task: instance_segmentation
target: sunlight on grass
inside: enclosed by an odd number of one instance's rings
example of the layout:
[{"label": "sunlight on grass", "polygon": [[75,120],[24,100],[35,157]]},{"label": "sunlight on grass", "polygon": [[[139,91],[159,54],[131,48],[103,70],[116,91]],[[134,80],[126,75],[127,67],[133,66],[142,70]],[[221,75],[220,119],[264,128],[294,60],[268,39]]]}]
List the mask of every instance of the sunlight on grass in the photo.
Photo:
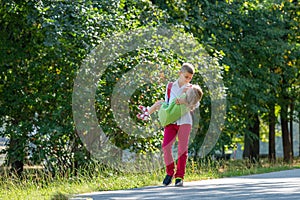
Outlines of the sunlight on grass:
[{"label": "sunlight on grass", "polygon": [[[123,173],[111,170],[105,170],[100,166],[97,170],[93,169],[89,170],[85,169],[75,176],[74,175],[50,177],[46,176],[40,171],[31,172],[27,172],[23,178],[17,178],[6,174],[3,169],[1,170],[0,197],[1,200],[36,199],[49,199],[53,200],[58,199],[67,199],[76,194],[98,191],[114,190],[123,189],[135,188],[152,185],[161,185],[161,182],[165,174],[163,170],[157,170],[156,172],[142,173]],[[295,160],[293,164],[286,164],[280,161],[269,165],[268,161],[262,160],[258,163],[252,164],[244,160],[228,161],[212,161],[214,160],[196,161],[191,160],[187,163],[187,167],[185,181],[190,181],[210,179],[253,174],[284,170],[295,168],[300,168],[299,160]]]}]

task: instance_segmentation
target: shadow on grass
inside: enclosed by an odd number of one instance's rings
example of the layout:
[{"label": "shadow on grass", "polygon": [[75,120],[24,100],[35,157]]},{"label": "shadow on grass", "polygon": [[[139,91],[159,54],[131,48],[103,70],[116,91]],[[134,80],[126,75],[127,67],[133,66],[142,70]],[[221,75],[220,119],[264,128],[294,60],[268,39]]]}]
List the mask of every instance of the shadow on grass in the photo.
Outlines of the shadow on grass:
[{"label": "shadow on grass", "polygon": [[51,197],[51,200],[68,200],[69,198],[65,195],[61,193],[58,193],[54,195]]}]

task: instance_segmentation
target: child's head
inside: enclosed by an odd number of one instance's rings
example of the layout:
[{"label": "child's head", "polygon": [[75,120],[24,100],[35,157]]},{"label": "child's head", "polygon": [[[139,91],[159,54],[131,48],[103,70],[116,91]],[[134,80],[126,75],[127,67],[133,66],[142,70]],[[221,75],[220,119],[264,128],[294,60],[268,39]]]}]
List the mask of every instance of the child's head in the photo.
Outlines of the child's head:
[{"label": "child's head", "polygon": [[188,63],[183,63],[182,67],[181,68],[180,72],[187,72],[193,75],[195,72],[194,66],[192,64]]},{"label": "child's head", "polygon": [[203,93],[201,87],[198,85],[193,85],[187,90],[186,95],[186,100],[188,107],[189,107],[193,110],[198,102],[202,99]]},{"label": "child's head", "polygon": [[188,63],[183,63],[183,64],[179,73],[179,79],[180,83],[185,84],[189,83],[191,80],[195,72],[194,66],[192,64]]}]

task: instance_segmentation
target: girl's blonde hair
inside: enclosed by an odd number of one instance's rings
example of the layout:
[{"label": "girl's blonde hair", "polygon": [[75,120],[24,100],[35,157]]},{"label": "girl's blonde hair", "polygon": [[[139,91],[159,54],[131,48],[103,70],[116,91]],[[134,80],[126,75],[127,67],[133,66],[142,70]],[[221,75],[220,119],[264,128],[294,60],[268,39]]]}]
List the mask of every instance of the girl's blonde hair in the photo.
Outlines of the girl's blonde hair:
[{"label": "girl's blonde hair", "polygon": [[186,98],[187,106],[192,110],[194,110],[198,102],[202,99],[203,93],[203,92],[200,86],[198,85],[192,85],[191,90],[190,88],[186,94]]}]

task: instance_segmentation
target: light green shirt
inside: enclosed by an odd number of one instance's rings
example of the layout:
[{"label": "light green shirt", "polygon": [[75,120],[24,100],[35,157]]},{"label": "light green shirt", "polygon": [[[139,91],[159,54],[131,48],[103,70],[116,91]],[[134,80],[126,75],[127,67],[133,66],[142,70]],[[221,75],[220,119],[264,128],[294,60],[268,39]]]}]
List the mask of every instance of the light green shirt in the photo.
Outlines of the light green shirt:
[{"label": "light green shirt", "polygon": [[[165,103],[167,102],[162,103],[162,104],[158,112],[158,116],[160,123],[163,127],[176,121],[182,116],[188,112],[190,111],[186,105],[184,104],[176,104],[176,99],[175,99],[169,104]],[[184,97],[183,95],[179,97],[181,98]]]}]

